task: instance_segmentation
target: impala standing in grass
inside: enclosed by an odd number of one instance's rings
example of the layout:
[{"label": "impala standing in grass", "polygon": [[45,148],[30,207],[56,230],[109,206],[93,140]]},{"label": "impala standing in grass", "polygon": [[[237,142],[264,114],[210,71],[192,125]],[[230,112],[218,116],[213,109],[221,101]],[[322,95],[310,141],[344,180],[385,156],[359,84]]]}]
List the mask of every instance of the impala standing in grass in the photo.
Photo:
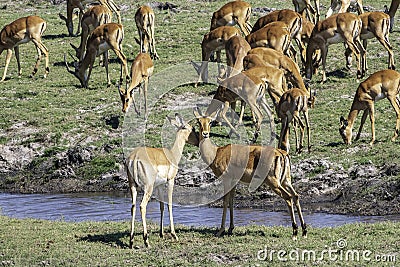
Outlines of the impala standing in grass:
[{"label": "impala standing in grass", "polygon": [[49,67],[48,50],[41,40],[42,35],[46,29],[46,21],[41,18],[37,16],[29,16],[20,18],[3,27],[0,33],[0,54],[5,50],[7,50],[6,60],[4,72],[1,81],[4,81],[6,77],[8,66],[10,62],[12,55],[12,49],[14,49],[18,67],[18,76],[21,76],[22,72],[20,62],[19,45],[32,41],[36,48],[38,54],[36,63],[32,72],[31,77],[33,77],[37,72],[39,64],[43,54],[45,57],[45,72],[44,77],[46,77],[49,72]]}]

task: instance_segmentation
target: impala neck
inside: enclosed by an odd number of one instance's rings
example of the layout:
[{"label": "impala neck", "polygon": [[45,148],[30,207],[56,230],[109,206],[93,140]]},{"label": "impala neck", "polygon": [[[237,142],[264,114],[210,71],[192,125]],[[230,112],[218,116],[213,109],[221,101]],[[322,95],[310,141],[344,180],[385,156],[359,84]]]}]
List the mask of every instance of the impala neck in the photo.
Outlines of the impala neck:
[{"label": "impala neck", "polygon": [[351,130],[352,129],[356,118],[360,110],[355,108],[354,109],[354,104],[353,104],[351,109],[348,115],[348,119],[347,117],[348,123],[348,128],[349,126]]},{"label": "impala neck", "polygon": [[216,157],[218,147],[213,144],[210,139],[211,138],[202,138],[200,141],[200,151],[202,159],[208,166],[211,165]]},{"label": "impala neck", "polygon": [[173,158],[172,160],[174,161],[173,164],[178,165],[182,156],[184,146],[185,146],[186,141],[187,137],[186,136],[185,137],[183,132],[178,131],[175,141],[171,149],[170,150],[171,153]]}]

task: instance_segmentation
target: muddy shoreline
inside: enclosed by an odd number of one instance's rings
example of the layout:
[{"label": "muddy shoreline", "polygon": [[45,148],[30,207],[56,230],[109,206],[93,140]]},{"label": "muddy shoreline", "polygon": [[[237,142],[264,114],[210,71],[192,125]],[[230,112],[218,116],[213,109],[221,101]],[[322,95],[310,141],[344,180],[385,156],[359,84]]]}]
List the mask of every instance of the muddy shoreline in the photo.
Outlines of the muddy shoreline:
[{"label": "muddy shoreline", "polygon": [[[396,177],[400,172],[400,168],[396,165],[388,165],[377,167],[372,164],[354,166],[346,170],[341,166],[326,159],[308,160],[292,163],[292,179],[294,187],[300,196],[301,203],[303,210],[342,214],[363,215],[377,215],[400,214],[400,182]],[[21,149],[17,147],[13,150],[2,145],[0,149],[0,191],[16,193],[64,193],[83,192],[128,191],[127,180],[121,163],[115,171],[107,172],[93,179],[80,178],[77,174],[79,169],[92,159],[92,154],[99,153],[110,153],[115,149],[111,146],[107,148],[87,147],[75,147],[45,158],[35,155],[32,148]],[[270,189],[261,187],[255,193],[250,193],[245,185],[239,185],[235,199],[235,207],[261,208],[276,211],[287,210],[285,202],[274,194]],[[181,169],[176,179],[176,185],[183,187],[190,187],[193,191],[205,184],[215,182],[215,178],[210,170],[187,169],[183,172]],[[213,206],[221,206],[223,201],[219,200],[209,204]],[[117,155],[117,162],[123,162],[123,155]],[[25,157],[32,154],[30,158]]]}]

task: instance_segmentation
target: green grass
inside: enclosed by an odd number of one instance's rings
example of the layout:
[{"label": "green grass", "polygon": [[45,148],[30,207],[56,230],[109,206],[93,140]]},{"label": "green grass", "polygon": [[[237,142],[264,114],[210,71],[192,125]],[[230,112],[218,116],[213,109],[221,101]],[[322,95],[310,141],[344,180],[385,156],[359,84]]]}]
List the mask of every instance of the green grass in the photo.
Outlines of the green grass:
[{"label": "green grass", "polygon": [[[180,241],[174,241],[168,233],[164,239],[159,238],[157,225],[149,223],[151,248],[145,248],[141,237],[142,227],[138,223],[134,244],[137,248],[132,250],[128,249],[129,239],[129,222],[93,222],[71,223],[28,219],[20,220],[0,216],[0,263],[4,266],[120,266],[124,265],[135,266],[219,266],[223,264],[235,266],[291,266],[394,266],[399,260],[400,243],[398,237],[400,223],[352,224],[334,228],[310,228],[308,239],[300,238],[296,241],[292,241],[290,227],[272,227],[256,226],[236,227],[233,235],[220,238],[214,237],[215,229],[204,227],[187,227],[178,225],[176,230]],[[391,257],[391,262],[382,263],[375,260],[376,255]],[[277,254],[279,250],[287,251],[286,261],[280,261]],[[345,240],[347,246],[341,250],[337,246],[338,240]],[[360,254],[358,262],[351,255],[346,258],[347,251]],[[315,252],[316,260],[307,257],[310,250]],[[300,261],[291,261],[289,257],[296,257],[298,252]],[[371,260],[362,258],[364,251]],[[304,261],[300,256],[305,252]],[[331,256],[327,253],[331,250]]]},{"label": "green grass", "polygon": [[[2,93],[0,104],[3,108],[0,123],[1,128],[7,131],[19,123],[35,131],[34,135],[25,136],[22,132],[0,137],[0,143],[6,144],[11,142],[24,145],[33,142],[39,142],[49,150],[56,150],[60,147],[71,147],[83,142],[87,145],[102,146],[120,137],[124,117],[121,111],[121,105],[116,86],[106,87],[105,70],[96,65],[93,71],[88,89],[79,88],[79,81],[66,71],[63,62],[64,53],[73,51],[68,42],[79,44],[79,37],[67,37],[65,24],[57,17],[59,12],[65,13],[65,4],[54,5],[47,1],[8,1],[0,19],[0,25],[4,25],[20,16],[36,14],[44,18],[48,22],[43,41],[50,51],[50,73],[47,79],[42,78],[44,72],[42,63],[36,78],[28,79],[34,63],[36,51],[31,43],[20,46],[23,72],[21,79],[17,77],[16,60],[12,58],[6,81],[2,83]],[[315,109],[310,110],[313,150],[311,154],[293,155],[294,161],[310,158],[327,158],[346,167],[367,162],[371,162],[379,166],[385,163],[398,163],[399,146],[398,141],[394,143],[389,141],[395,126],[395,113],[385,99],[376,104],[376,121],[377,143],[372,147],[368,146],[370,131],[369,121],[365,125],[363,138],[349,148],[344,145],[338,132],[339,117],[347,115],[358,83],[355,78],[355,66],[349,74],[345,69],[344,49],[342,45],[331,45],[329,49],[327,66],[328,80],[324,85],[320,85],[321,76],[314,76],[310,86],[317,91],[317,101]],[[156,35],[157,49],[161,59],[155,62],[155,75],[174,65],[201,59],[200,43],[209,26],[209,22],[212,12],[222,5],[222,1],[211,2],[203,1],[179,1],[173,2],[179,6],[179,13],[156,10]],[[137,34],[133,18],[137,7],[142,4],[121,0],[123,22],[125,31],[124,52],[131,61],[140,49],[134,40]],[[369,74],[387,67],[387,54],[376,40],[370,40],[368,47]],[[166,112],[154,112],[148,123],[149,127],[146,132],[146,144],[160,146],[160,128],[163,123]],[[193,92],[203,97],[216,90],[216,86],[206,85],[195,89],[191,86],[182,86],[175,89],[172,95]],[[293,8],[290,1],[258,1],[249,1],[255,7]],[[119,65],[113,59],[110,67],[112,81],[115,85],[119,75]],[[396,24],[395,32],[389,37],[395,50],[399,45],[399,32]],[[387,1],[377,1],[364,4],[378,11]],[[115,128],[106,121],[111,118],[118,118],[120,127]],[[109,156],[117,163],[119,151],[112,151]],[[253,13],[251,21],[253,24],[261,14]],[[0,72],[4,69],[4,61],[0,61]],[[225,129],[213,128],[221,134]],[[329,1],[320,2],[327,7]],[[327,8],[322,8],[320,12],[325,13]],[[104,171],[102,166],[96,173]],[[192,147],[184,151],[193,151]],[[111,60],[116,56],[111,53]],[[357,129],[358,118],[354,129]]]}]

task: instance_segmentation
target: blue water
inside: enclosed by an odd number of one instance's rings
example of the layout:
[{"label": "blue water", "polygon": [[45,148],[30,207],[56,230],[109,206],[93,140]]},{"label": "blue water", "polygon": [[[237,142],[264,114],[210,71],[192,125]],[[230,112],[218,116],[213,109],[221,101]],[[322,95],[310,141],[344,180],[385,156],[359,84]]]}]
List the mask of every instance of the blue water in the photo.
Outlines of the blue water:
[{"label": "blue water", "polygon": [[[90,193],[78,194],[18,194],[0,193],[0,214],[11,217],[18,218],[32,218],[58,221],[59,220],[71,222],[92,221],[123,221],[130,220],[130,214],[131,200],[129,194]],[[222,212],[222,208],[213,208],[205,206],[195,207],[191,207],[173,206],[173,213],[175,224],[181,224],[189,226],[202,226],[217,227],[220,223]],[[349,223],[362,222],[370,223],[389,220],[396,221],[400,221],[400,215],[380,216],[355,216],[334,214],[303,212],[306,223],[315,227],[333,227]],[[243,209],[235,208],[234,213],[235,225],[249,225],[254,224],[259,225],[274,226],[278,225],[287,226],[291,225],[289,213],[285,212],[272,212],[261,209],[251,209],[247,208]],[[159,203],[155,201],[151,201],[147,207],[147,219],[158,223],[160,219]],[[167,204],[165,207],[164,224],[169,224]],[[139,209],[136,212],[136,220],[141,220]]]}]

